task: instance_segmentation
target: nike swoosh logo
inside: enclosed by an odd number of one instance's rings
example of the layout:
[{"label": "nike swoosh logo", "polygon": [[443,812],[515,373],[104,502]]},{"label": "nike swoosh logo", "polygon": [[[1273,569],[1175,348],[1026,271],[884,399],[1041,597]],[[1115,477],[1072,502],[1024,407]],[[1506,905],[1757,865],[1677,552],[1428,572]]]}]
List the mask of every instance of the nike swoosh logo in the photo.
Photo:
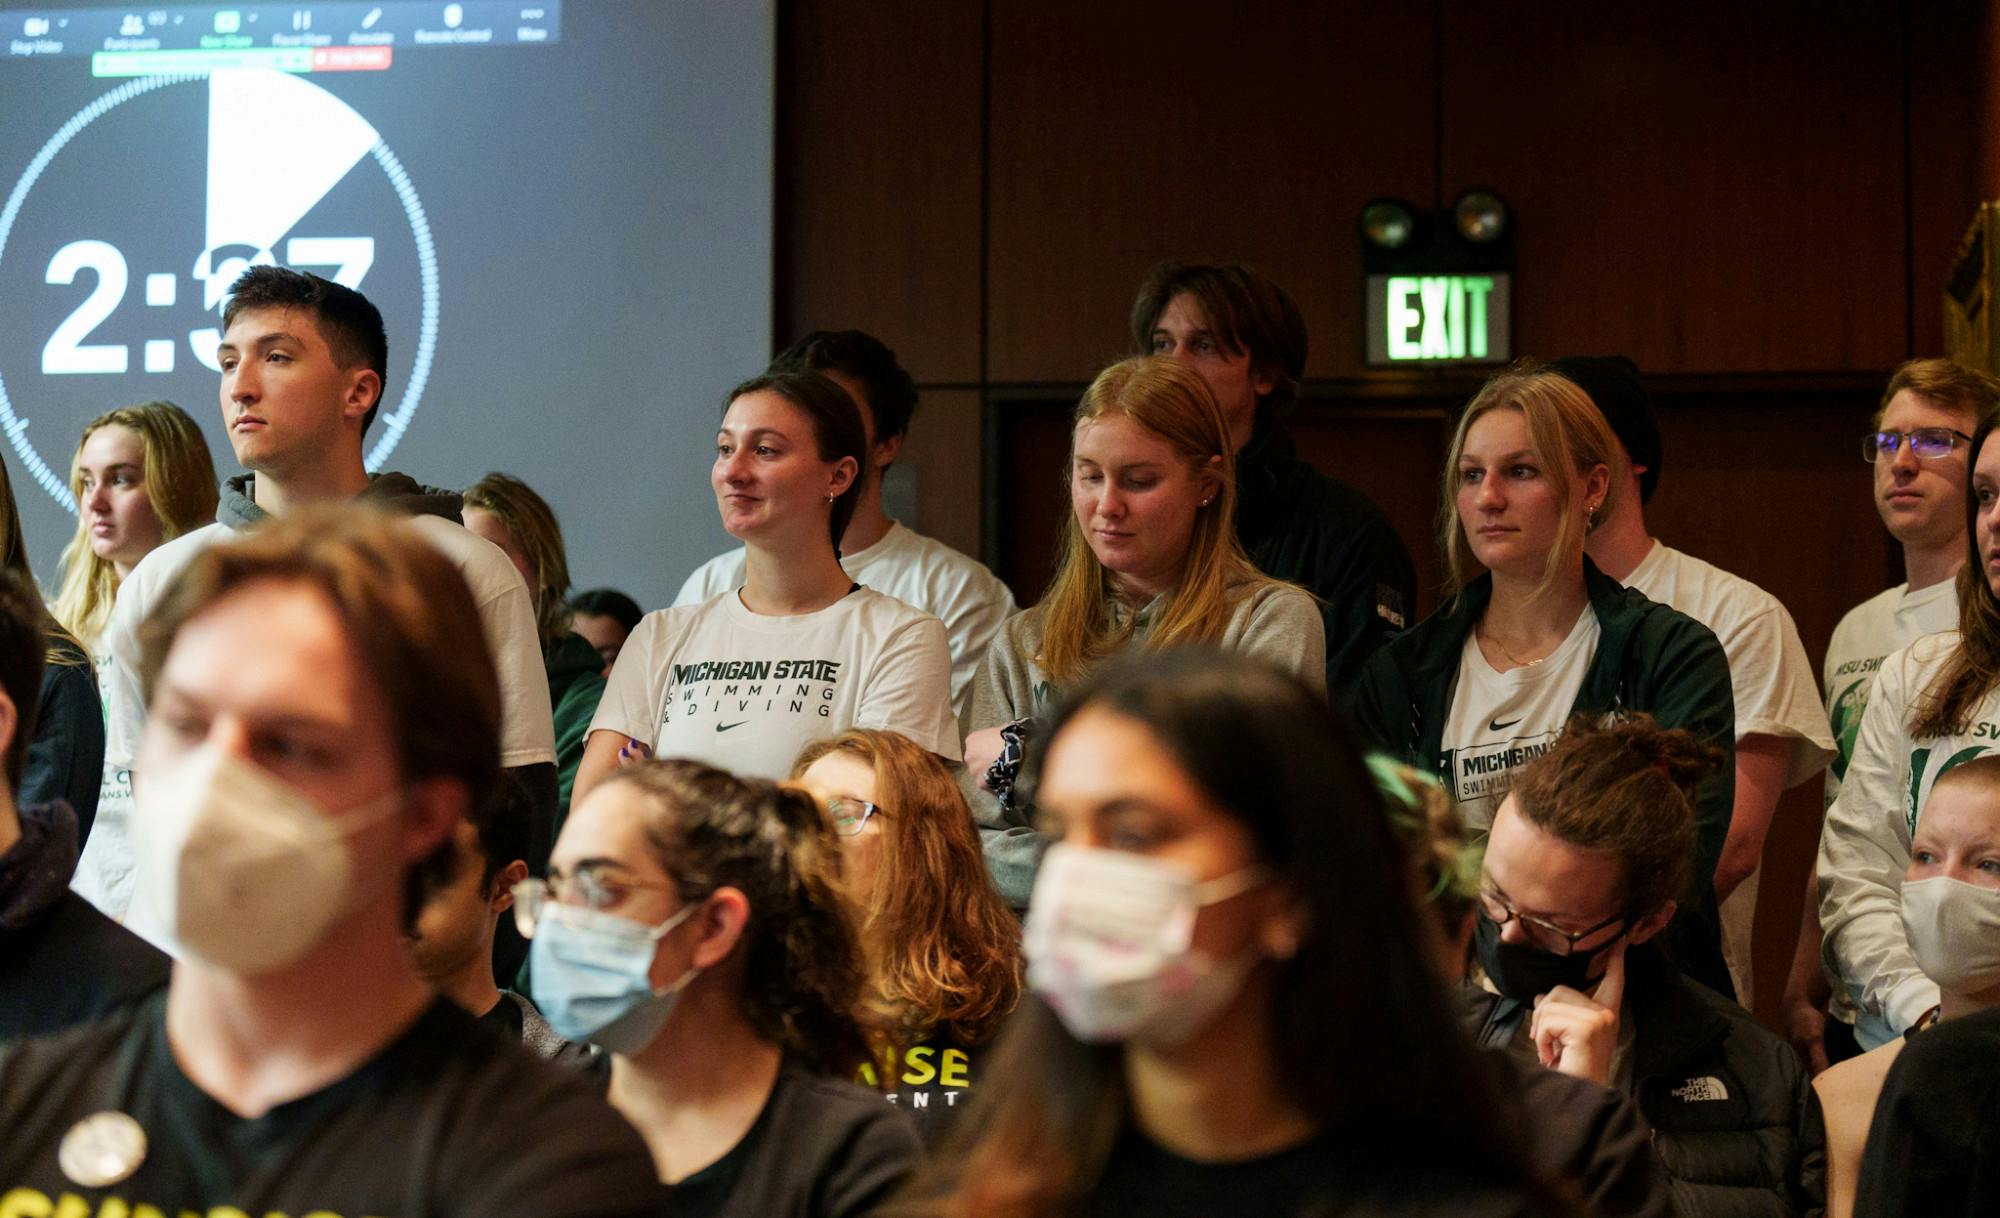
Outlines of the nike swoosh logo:
[{"label": "nike swoosh logo", "polygon": [[717,724],[715,730],[718,732],[724,732],[743,725],[749,721],[739,721],[735,723],[725,724]]},{"label": "nike swoosh logo", "polygon": [[1489,721],[1489,731],[1501,731],[1516,725],[1523,721],[1520,717],[1517,719],[1503,723],[1496,720]]}]

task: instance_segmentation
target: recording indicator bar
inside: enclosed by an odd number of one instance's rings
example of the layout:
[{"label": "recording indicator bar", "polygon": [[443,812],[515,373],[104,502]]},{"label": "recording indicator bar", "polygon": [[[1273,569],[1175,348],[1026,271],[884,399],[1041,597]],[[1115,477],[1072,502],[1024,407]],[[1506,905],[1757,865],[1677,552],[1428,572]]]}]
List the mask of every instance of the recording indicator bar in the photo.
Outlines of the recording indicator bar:
[{"label": "recording indicator bar", "polygon": [[393,47],[257,48],[239,51],[169,50],[96,53],[92,58],[93,77],[128,77],[179,74],[196,74],[228,69],[257,68],[302,74],[350,71],[382,71],[392,65]]},{"label": "recording indicator bar", "polygon": [[[561,0],[331,0],[321,3],[0,10],[0,48],[11,58],[91,57],[94,75],[134,75],[131,56],[180,56],[148,71],[205,71],[214,66],[265,66],[287,71],[376,70],[388,67],[393,50],[553,43],[560,39]],[[347,52],[367,48],[385,52],[379,58],[338,53],[316,63],[312,51]],[[306,52],[305,58],[268,56],[276,51]],[[251,53],[264,56],[245,61],[226,57]]]}]

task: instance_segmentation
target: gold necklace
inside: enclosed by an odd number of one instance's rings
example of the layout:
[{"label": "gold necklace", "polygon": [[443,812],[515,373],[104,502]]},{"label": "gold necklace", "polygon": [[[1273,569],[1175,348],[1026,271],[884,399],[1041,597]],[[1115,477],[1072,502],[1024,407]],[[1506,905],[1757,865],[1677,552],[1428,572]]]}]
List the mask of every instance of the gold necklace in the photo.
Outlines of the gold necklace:
[{"label": "gold necklace", "polygon": [[1532,660],[1523,660],[1513,654],[1510,649],[1492,633],[1485,631],[1483,625],[1476,629],[1476,637],[1491,644],[1500,650],[1505,658],[1516,668],[1532,667],[1541,664],[1549,658],[1548,654]]}]

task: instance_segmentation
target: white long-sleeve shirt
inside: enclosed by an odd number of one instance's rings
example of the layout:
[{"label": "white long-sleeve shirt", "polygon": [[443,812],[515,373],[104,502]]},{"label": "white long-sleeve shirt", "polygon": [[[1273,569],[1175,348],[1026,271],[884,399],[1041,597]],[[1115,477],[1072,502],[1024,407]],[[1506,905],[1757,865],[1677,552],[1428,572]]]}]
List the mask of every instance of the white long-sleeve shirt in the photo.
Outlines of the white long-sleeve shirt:
[{"label": "white long-sleeve shirt", "polygon": [[1915,824],[1938,777],[1960,763],[2000,749],[2000,689],[1987,693],[1964,732],[1944,737],[1912,738],[1909,729],[1916,700],[1926,691],[1958,643],[1956,630],[1926,636],[1885,658],[1875,676],[1847,770],[1823,828],[1817,873],[1825,959],[1831,974],[1857,1008],[1856,1034],[1864,1048],[1875,1048],[1901,1034],[1939,1000],[1939,987],[1921,972],[1910,950],[1901,916],[1900,885],[1909,865]]}]

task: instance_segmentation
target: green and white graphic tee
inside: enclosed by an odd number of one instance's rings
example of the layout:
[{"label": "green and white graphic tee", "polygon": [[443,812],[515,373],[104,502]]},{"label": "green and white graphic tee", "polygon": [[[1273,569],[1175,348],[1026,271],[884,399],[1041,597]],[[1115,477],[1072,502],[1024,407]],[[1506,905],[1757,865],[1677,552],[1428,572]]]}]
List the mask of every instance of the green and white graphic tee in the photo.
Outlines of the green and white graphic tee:
[{"label": "green and white graphic tee", "polygon": [[1823,674],[1825,705],[1838,753],[1826,771],[1824,803],[1830,807],[1837,795],[1851,757],[1877,669],[1888,654],[1908,646],[1922,636],[1957,628],[1957,606],[1952,578],[1912,592],[1906,583],[1889,589],[1851,609],[1835,627],[1826,655]]},{"label": "green and white graphic tee", "polygon": [[1957,631],[1927,635],[1881,660],[1839,796],[1826,814],[1817,869],[1825,960],[1841,994],[1852,1004],[1856,1035],[1864,1048],[1875,1048],[1902,1034],[1938,1000],[1938,986],[1922,973],[1910,950],[1901,914],[1900,885],[1910,862],[1914,829],[1938,779],[1959,764],[2000,750],[2000,690],[1990,691],[1973,710],[1964,731],[1941,737],[1913,737],[1910,731],[1911,708],[1935,680],[1958,645]]},{"label": "green and white graphic tee", "polygon": [[1510,786],[1514,771],[1548,750],[1567,721],[1595,653],[1601,632],[1595,612],[1586,606],[1563,642],[1542,661],[1503,672],[1496,671],[1480,650],[1475,629],[1466,638],[1441,740],[1456,802],[1468,828],[1483,835]]},{"label": "green and white graphic tee", "polygon": [[649,746],[655,757],[696,759],[742,776],[784,779],[804,746],[854,727],[893,730],[947,759],[958,760],[961,749],[951,702],[951,659],[939,619],[871,589],[861,587],[822,610],[804,615],[772,616],[752,613],[731,590],[698,605],[655,611],[641,620],[620,652],[590,729],[613,731]]}]

